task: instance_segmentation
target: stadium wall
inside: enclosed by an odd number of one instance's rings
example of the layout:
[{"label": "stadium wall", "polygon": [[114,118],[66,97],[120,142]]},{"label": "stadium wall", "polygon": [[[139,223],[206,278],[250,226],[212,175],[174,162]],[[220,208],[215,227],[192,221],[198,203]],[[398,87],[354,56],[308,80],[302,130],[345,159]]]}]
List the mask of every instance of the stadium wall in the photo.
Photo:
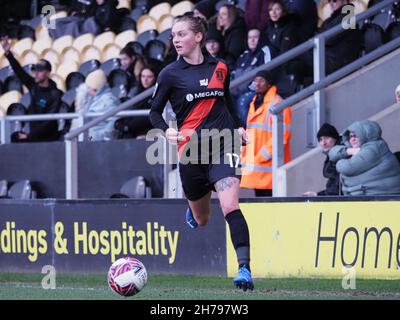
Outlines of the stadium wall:
[{"label": "stadium wall", "polygon": [[[141,200],[80,200],[76,201],[56,200],[17,201],[0,200],[0,272],[40,272],[43,266],[52,265],[60,273],[106,273],[111,263],[122,256],[134,256],[144,262],[150,274],[169,274],[234,276],[237,270],[236,256],[230,240],[229,231],[216,200],[212,200],[212,217],[208,226],[194,230],[187,227],[184,213],[187,205],[184,200],[151,199]],[[400,197],[352,198],[329,198],[308,200],[301,198],[248,199],[242,201],[241,206],[250,228],[252,271],[255,277],[294,277],[343,278],[345,266],[352,266],[357,278],[400,279],[400,221],[398,214],[400,207]]]}]

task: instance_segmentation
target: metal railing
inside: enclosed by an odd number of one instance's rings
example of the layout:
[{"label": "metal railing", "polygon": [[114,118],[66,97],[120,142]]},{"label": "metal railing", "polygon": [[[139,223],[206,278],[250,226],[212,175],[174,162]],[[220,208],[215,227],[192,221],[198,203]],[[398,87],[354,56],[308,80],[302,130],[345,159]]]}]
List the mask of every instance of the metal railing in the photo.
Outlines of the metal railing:
[{"label": "metal railing", "polygon": [[[315,116],[313,129],[318,128],[325,118],[325,97],[324,88],[335,81],[400,46],[400,38],[392,41],[328,76],[325,75],[325,44],[326,40],[344,31],[343,27],[340,24],[325,32],[320,34],[272,60],[264,65],[260,66],[236,79],[231,82],[230,88],[232,89],[244,83],[254,79],[255,75],[261,70],[271,70],[301,55],[311,49],[313,49],[314,72],[314,84],[286,99],[277,105],[272,107],[271,111],[273,115],[273,184],[274,182],[273,190],[277,190],[276,185],[277,181],[276,174],[279,167],[283,165],[283,128],[282,111],[286,108],[296,103],[309,96],[314,95]],[[114,109],[97,117],[89,122],[65,135],[66,157],[66,199],[74,199],[78,197],[78,188],[77,184],[78,172],[77,165],[78,161],[77,147],[78,137],[92,127],[141,101],[150,97],[153,92],[153,87],[152,87]],[[366,11],[356,16],[356,21],[360,22],[376,14],[385,8],[397,1],[395,0],[384,0]],[[0,118],[1,122],[0,132],[3,136],[5,128],[4,122],[10,119],[21,120],[26,116],[20,116],[11,118],[7,117]],[[45,120],[44,116],[38,116],[36,120]],[[64,117],[63,113],[55,116]],[[168,175],[165,171],[164,178]]]}]

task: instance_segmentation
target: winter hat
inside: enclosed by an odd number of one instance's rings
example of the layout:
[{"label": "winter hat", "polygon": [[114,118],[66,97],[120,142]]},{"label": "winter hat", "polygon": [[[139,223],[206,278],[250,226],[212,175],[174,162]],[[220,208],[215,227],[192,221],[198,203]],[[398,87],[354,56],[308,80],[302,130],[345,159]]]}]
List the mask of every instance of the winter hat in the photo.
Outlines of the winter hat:
[{"label": "winter hat", "polygon": [[258,72],[257,73],[255,77],[261,77],[265,79],[269,84],[274,84],[275,82],[275,75],[272,71],[266,70],[262,70]]},{"label": "winter hat", "polygon": [[339,134],[336,128],[328,123],[324,123],[319,130],[317,134],[317,138],[318,140],[323,136],[334,138],[335,140],[339,140]]},{"label": "winter hat", "polygon": [[221,44],[223,42],[223,38],[221,32],[215,28],[210,28],[207,33],[206,36],[206,41],[213,40],[219,42]]},{"label": "winter hat", "polygon": [[215,13],[213,1],[207,0],[202,0],[194,6],[194,9],[196,9],[202,14],[206,17],[207,20],[211,18]]},{"label": "winter hat", "polygon": [[85,81],[86,86],[92,89],[96,90],[100,90],[107,82],[106,76],[103,70],[99,69],[98,69],[88,74]]}]

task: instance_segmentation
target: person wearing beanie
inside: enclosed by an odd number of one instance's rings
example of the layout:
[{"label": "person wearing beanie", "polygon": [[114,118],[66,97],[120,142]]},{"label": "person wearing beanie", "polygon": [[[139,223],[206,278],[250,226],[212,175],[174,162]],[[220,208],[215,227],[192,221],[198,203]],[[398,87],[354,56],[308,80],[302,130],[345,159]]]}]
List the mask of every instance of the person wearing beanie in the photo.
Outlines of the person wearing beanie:
[{"label": "person wearing beanie", "polygon": [[212,28],[207,31],[206,38],[206,46],[205,44],[206,49],[211,56],[215,58],[223,58],[223,39],[222,35],[219,30],[216,29],[216,28]]},{"label": "person wearing beanie", "polygon": [[195,5],[193,11],[194,15],[197,16],[201,17],[207,21],[216,14],[215,7],[215,2],[217,1],[211,0],[202,0]]},{"label": "person wearing beanie", "polygon": [[326,186],[325,190],[317,192],[312,191],[308,191],[303,194],[303,196],[311,196],[340,195],[340,183],[339,174],[336,169],[336,162],[330,160],[328,154],[331,149],[336,145],[340,144],[340,135],[335,127],[328,123],[324,123],[321,127],[317,133],[318,142],[322,150],[326,157],[323,168],[323,175],[327,180]]},{"label": "person wearing beanie", "polygon": [[[242,172],[241,187],[246,188],[255,189],[255,196],[272,196],[272,157],[273,153],[272,148],[273,133],[271,128],[272,124],[272,115],[269,109],[283,100],[278,93],[275,84],[275,76],[273,72],[269,71],[261,71],[256,74],[254,81],[255,89],[255,96],[250,104],[247,117],[247,125],[246,130],[250,138],[251,143],[243,147],[241,156]],[[283,117],[283,125],[284,163],[290,162],[291,114],[291,106],[282,111]]]},{"label": "person wearing beanie", "polygon": [[[88,74],[86,78],[85,83],[86,89],[90,97],[85,108],[85,113],[105,113],[113,109],[119,105],[119,101],[117,97],[113,95],[113,94],[107,83],[107,79],[104,70],[98,69]],[[95,126],[89,129],[89,140],[96,141],[109,140],[114,139],[115,135],[114,127],[115,117],[111,117]]]}]

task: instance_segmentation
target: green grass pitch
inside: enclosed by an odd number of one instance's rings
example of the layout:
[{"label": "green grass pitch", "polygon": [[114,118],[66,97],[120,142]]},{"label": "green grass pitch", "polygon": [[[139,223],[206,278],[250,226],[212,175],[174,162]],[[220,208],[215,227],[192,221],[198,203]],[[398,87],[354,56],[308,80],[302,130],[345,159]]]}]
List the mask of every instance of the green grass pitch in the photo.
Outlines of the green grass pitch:
[{"label": "green grass pitch", "polygon": [[255,279],[255,290],[251,292],[243,292],[233,288],[232,279],[221,277],[206,277],[159,275],[150,275],[146,286],[137,296],[126,298],[118,296],[109,289],[106,280],[106,275],[69,275],[57,274],[56,279],[56,290],[46,290],[42,288],[41,283],[44,274],[0,273],[0,299],[24,299],[33,300],[38,299],[75,300],[97,300],[112,299],[155,300],[247,300],[306,299],[400,299],[400,282],[393,280],[356,280],[356,290],[343,290],[340,279]]}]

